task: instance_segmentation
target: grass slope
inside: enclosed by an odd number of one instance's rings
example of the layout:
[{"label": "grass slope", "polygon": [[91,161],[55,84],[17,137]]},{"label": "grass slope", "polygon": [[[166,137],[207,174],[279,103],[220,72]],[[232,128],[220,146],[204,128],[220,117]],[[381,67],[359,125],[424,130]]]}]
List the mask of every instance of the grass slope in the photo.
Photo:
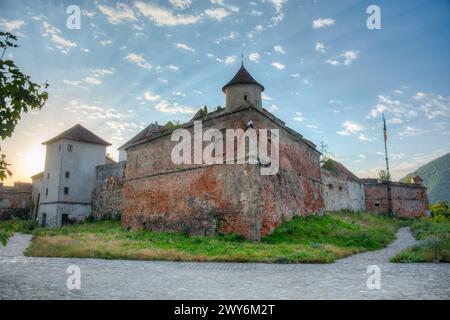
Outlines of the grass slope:
[{"label": "grass slope", "polygon": [[176,233],[157,233],[140,230],[128,231],[120,227],[119,222],[107,221],[74,225],[56,229],[35,229],[32,243],[25,253],[29,256],[93,258],[151,260],[239,262],[292,263],[329,263],[354,253],[382,248],[394,240],[397,229],[406,222],[399,219],[363,213],[340,212],[320,216],[297,217],[290,221],[284,223],[271,235],[263,239],[260,243],[244,240],[241,236],[231,235],[208,237],[188,236]]},{"label": "grass slope", "polygon": [[400,262],[404,263],[413,262],[450,262],[450,220],[442,221],[436,221],[430,218],[428,219],[422,219],[417,221],[412,224],[411,229],[416,238],[423,241],[420,243],[402,251],[391,258],[391,262]]}]

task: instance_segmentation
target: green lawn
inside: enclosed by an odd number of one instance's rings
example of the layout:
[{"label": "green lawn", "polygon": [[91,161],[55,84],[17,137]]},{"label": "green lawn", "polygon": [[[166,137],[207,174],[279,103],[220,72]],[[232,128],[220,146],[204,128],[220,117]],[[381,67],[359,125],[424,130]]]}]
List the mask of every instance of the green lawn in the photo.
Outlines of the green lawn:
[{"label": "green lawn", "polygon": [[416,238],[423,241],[420,243],[402,251],[391,258],[391,262],[450,262],[450,220],[448,219],[440,221],[436,221],[431,218],[426,219],[421,219],[415,222],[411,225],[411,229]]},{"label": "green lawn", "polygon": [[330,263],[338,259],[355,253],[383,248],[394,240],[397,229],[408,221],[383,216],[358,213],[340,212],[318,216],[298,217],[281,225],[273,234],[265,238],[259,243],[245,240],[239,235],[230,235],[210,237],[190,236],[174,233],[157,233],[140,230],[130,231],[123,229],[117,221],[107,221],[78,224],[52,229],[35,229],[31,246],[25,251],[28,256],[97,258],[113,259],[194,261],[266,262],[271,263]]}]

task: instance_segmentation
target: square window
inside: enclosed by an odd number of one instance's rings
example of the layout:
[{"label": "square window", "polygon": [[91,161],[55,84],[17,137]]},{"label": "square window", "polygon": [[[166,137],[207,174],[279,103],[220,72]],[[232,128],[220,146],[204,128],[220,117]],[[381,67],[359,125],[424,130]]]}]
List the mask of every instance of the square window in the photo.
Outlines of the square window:
[{"label": "square window", "polygon": [[69,188],[68,187],[64,187],[64,195],[68,195],[69,193]]},{"label": "square window", "polygon": [[70,144],[68,145],[67,146],[67,151],[72,152],[73,148],[74,147]]},{"label": "square window", "polygon": [[65,173],[65,178],[70,178],[70,173],[71,172],[67,171]]}]

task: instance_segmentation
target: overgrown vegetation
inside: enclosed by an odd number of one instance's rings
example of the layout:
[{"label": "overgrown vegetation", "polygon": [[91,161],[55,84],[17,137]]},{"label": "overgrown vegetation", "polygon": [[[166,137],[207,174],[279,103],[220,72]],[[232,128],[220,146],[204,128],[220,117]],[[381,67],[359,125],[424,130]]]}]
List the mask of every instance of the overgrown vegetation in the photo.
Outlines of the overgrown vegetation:
[{"label": "overgrown vegetation", "polygon": [[110,259],[166,260],[183,261],[224,261],[247,262],[288,263],[329,263],[354,253],[382,248],[394,240],[396,230],[407,222],[399,219],[363,213],[340,212],[318,216],[298,217],[281,225],[275,232],[258,243],[245,240],[241,235],[218,235],[213,237],[191,236],[181,233],[157,233],[140,230],[128,231],[120,227],[120,223],[116,221],[103,221],[92,223],[76,224],[55,229],[35,229],[32,244],[25,253],[30,256],[101,258]]},{"label": "overgrown vegetation", "polygon": [[416,221],[410,226],[413,233],[418,240],[423,240],[418,244],[413,246],[402,251],[391,258],[391,262],[450,262],[450,219],[444,218],[439,214],[433,218],[421,219]]},{"label": "overgrown vegetation", "polygon": [[14,232],[30,233],[38,227],[37,221],[31,220],[12,219],[5,221],[0,221],[0,241],[2,245],[6,245],[9,238]]}]

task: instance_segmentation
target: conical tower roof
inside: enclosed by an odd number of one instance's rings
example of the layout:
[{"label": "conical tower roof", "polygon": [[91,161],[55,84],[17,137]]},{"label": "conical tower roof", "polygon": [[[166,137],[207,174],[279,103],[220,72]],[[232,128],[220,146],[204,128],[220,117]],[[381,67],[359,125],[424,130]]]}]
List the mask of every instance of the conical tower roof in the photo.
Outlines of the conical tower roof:
[{"label": "conical tower roof", "polygon": [[239,84],[254,84],[260,86],[262,91],[264,91],[264,86],[257,82],[246,69],[243,64],[242,64],[240,68],[236,74],[231,81],[226,84],[222,89],[223,92],[225,92],[225,89],[231,86]]}]

